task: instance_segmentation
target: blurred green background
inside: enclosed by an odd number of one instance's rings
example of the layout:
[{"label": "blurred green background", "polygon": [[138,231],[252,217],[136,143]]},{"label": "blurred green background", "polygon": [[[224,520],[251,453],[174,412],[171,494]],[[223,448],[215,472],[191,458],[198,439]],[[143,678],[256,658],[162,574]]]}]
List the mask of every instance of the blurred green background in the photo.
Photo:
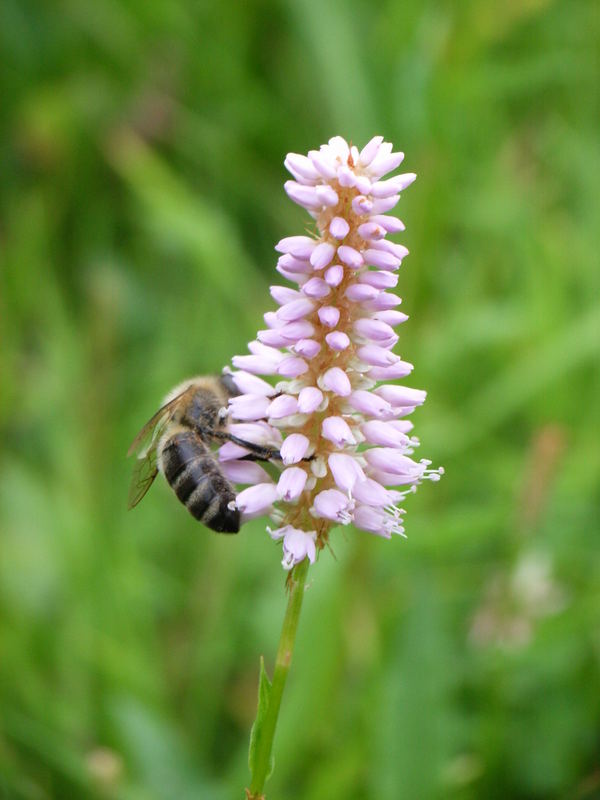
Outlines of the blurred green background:
[{"label": "blurred green background", "polygon": [[217,371],[253,337],[271,303],[266,286],[276,281],[274,243],[282,236],[303,232],[308,218],[285,197],[283,159],[287,151],[305,152],[339,133],[361,145],[378,132],[407,153],[405,168],[420,175],[398,207],[408,227],[401,239],[411,250],[398,287],[412,320],[402,329],[399,352],[416,365],[412,385],[429,389],[429,402],[414,417],[423,455],[446,467],[446,477],[407,501],[407,543],[339,529],[313,571],[277,739],[269,800],[390,800],[600,798],[599,400],[599,238],[598,59],[600,16],[593,1],[437,2],[179,2],[164,0],[65,0],[59,3],[4,0],[0,9],[1,269],[0,797],[21,800],[100,798],[119,800],[227,800],[242,797],[260,653],[271,669],[285,601],[279,550],[256,521],[235,538],[219,537],[199,527],[160,480],[135,513],[125,513],[130,467],[123,456],[132,438],[171,386],[189,375]]}]

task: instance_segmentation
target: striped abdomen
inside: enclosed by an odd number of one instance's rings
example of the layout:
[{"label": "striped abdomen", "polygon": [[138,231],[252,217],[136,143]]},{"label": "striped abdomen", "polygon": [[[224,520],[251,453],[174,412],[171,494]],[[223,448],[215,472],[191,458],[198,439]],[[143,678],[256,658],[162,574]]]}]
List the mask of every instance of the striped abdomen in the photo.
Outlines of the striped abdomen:
[{"label": "striped abdomen", "polygon": [[193,430],[180,430],[167,437],[161,444],[160,458],[162,471],[178,498],[195,518],[214,531],[228,533],[238,533],[240,526],[240,511],[228,507],[235,499],[235,493],[231,484],[221,472],[213,454]]}]

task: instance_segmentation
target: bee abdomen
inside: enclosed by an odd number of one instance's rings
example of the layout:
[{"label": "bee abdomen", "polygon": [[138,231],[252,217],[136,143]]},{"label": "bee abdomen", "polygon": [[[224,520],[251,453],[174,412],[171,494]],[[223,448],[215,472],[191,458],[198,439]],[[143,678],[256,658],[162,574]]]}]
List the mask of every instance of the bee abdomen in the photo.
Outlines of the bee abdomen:
[{"label": "bee abdomen", "polygon": [[193,516],[209,528],[218,532],[238,533],[240,525],[240,514],[238,509],[228,507],[236,499],[233,487],[221,472],[211,452],[195,432],[187,430],[177,432],[164,442],[161,452],[162,468],[166,478],[179,499]]},{"label": "bee abdomen", "polygon": [[212,467],[211,472],[201,481],[190,495],[185,504],[192,515],[208,527],[216,531],[234,533],[238,531],[240,526],[239,512],[236,508],[230,509],[229,505],[235,500],[235,494],[230,484],[218,470],[214,464],[205,464],[207,468]]}]

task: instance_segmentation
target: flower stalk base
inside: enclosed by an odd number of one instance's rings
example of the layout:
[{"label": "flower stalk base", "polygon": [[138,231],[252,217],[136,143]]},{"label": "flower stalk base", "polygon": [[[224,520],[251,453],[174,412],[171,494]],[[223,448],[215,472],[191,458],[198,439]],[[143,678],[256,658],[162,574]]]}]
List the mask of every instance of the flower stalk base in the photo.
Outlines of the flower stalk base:
[{"label": "flower stalk base", "polygon": [[305,559],[290,572],[288,579],[288,600],[278,648],[272,682],[268,688],[263,684],[263,674],[261,678],[257,715],[252,731],[249,758],[249,764],[252,775],[250,788],[246,790],[247,800],[264,800],[263,790],[264,785],[272,770],[272,748],[282,697],[291,663],[300,613],[303,600],[309,563],[308,559]]}]

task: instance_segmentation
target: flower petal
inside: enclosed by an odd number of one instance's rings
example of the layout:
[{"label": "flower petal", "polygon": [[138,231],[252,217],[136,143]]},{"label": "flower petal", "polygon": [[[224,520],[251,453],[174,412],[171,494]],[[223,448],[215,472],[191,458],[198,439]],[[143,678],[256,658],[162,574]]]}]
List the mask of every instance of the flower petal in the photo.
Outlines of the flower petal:
[{"label": "flower petal", "polygon": [[298,396],[297,406],[297,410],[302,413],[311,413],[317,409],[321,404],[323,400],[323,394],[320,389],[313,387],[304,387],[300,392]]},{"label": "flower petal", "polygon": [[341,448],[348,444],[353,445],[357,443],[348,424],[342,417],[336,416],[331,416],[324,419],[322,425],[322,433],[323,437],[334,443],[337,447]]},{"label": "flower petal", "polygon": [[331,453],[328,458],[328,464],[337,486],[344,491],[351,491],[357,481],[365,481],[366,477],[357,460],[352,456],[341,453]]},{"label": "flower petal", "polygon": [[261,483],[245,489],[236,496],[236,506],[242,512],[251,514],[262,510],[266,510],[277,499],[278,495],[276,486],[272,483]]},{"label": "flower petal", "polygon": [[283,471],[278,482],[277,489],[279,496],[284,502],[292,502],[300,497],[304,489],[308,476],[305,470],[299,467],[291,467]]},{"label": "flower petal", "polygon": [[329,227],[329,233],[335,238],[339,240],[343,240],[348,233],[350,229],[348,222],[342,217],[334,217],[331,221]]},{"label": "flower petal", "polygon": [[324,390],[333,392],[338,395],[344,397],[350,395],[352,388],[350,381],[346,373],[340,367],[332,367],[323,374],[319,380],[319,384]]},{"label": "flower petal", "polygon": [[280,449],[281,458],[284,465],[288,465],[296,463],[302,460],[306,454],[310,444],[309,440],[305,435],[298,433],[294,433],[287,436]]}]

